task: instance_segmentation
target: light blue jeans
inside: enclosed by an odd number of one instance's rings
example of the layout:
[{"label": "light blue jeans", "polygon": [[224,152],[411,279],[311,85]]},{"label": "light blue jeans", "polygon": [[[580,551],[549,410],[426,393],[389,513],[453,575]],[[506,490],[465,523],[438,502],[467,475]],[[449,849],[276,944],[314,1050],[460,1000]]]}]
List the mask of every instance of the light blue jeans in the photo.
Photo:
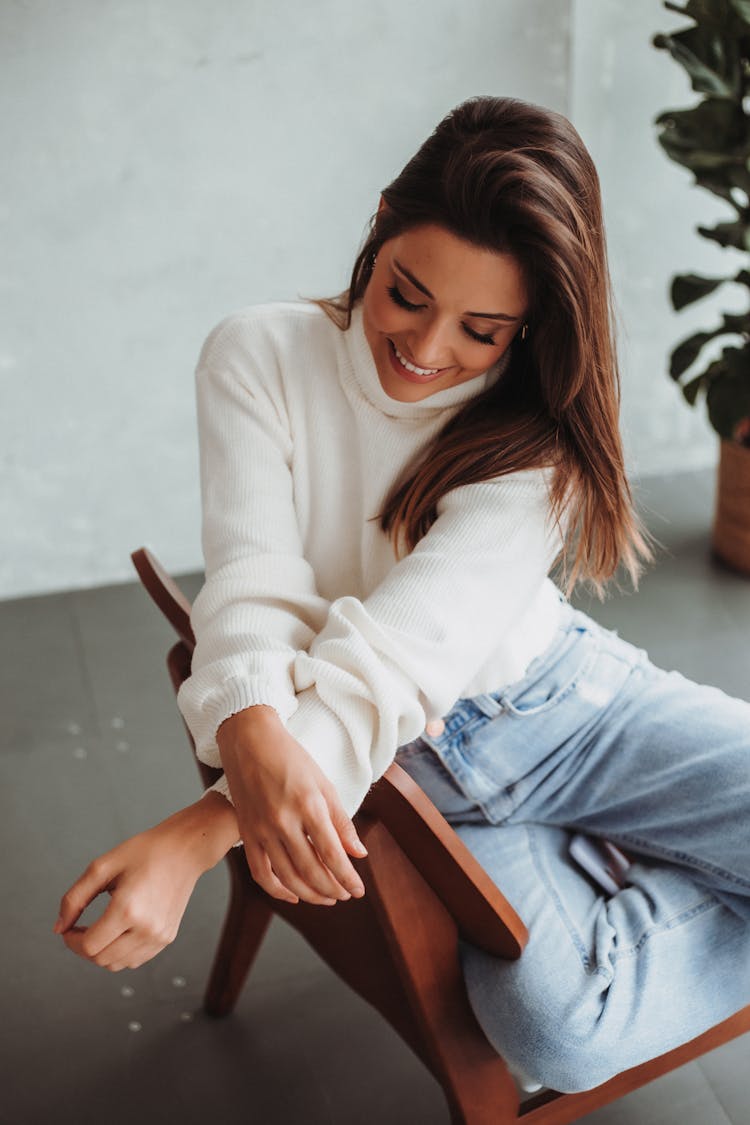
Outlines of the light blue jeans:
[{"label": "light blue jeans", "polygon": [[[526,923],[531,938],[519,961],[504,961],[462,941],[462,964],[470,1003],[488,1039],[511,1065],[564,1093],[591,1088],[619,1072],[681,1044],[750,1003],[750,703],[653,666],[646,653],[562,601],[562,622],[552,643],[516,684],[492,693],[458,701],[445,718],[445,730],[438,738],[426,734],[399,749],[396,759],[433,800]],[[605,895],[567,854],[573,832],[608,838],[634,858],[626,886],[613,896]]]}]

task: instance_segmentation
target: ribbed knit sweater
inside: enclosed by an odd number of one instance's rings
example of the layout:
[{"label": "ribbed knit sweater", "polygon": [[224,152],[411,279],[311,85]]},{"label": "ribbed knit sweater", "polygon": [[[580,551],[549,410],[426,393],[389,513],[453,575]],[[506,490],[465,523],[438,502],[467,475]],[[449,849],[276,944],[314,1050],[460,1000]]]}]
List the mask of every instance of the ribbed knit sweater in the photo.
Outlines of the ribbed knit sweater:
[{"label": "ribbed knit sweater", "polygon": [[[400,746],[420,736],[427,722],[445,714],[457,699],[495,690],[515,681],[552,639],[560,608],[559,592],[547,575],[562,543],[549,509],[550,470],[530,470],[456,488],[439,500],[437,520],[413,550],[399,561],[377,518],[392,483],[466,401],[498,379],[502,362],[483,375],[410,404],[392,399],[383,389],[363,329],[361,308],[356,308],[350,329],[342,332],[315,304],[284,303],[247,308],[221,322],[206,339],[196,371],[206,581],[194,604],[192,622],[197,641],[190,675],[177,698],[202,762],[221,767],[215,732],[227,717],[254,704],[270,705],[333,783],[349,816],[357,810],[372,782],[383,774]],[[232,800],[223,776],[214,788]]]}]

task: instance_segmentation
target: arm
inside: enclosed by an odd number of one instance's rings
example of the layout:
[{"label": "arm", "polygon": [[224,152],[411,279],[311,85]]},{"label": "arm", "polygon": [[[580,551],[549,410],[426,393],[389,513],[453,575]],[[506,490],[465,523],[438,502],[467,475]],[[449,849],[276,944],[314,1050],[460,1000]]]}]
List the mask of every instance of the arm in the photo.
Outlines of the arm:
[{"label": "arm", "polygon": [[[294,506],[291,467],[292,441],[283,411],[283,394],[277,385],[276,356],[260,332],[251,357],[248,353],[248,327],[232,318],[215,329],[204,346],[196,372],[196,380],[206,581],[193,606],[192,623],[197,639],[190,677],[179,691],[178,704],[195,741],[198,758],[214,767],[221,765],[215,732],[226,718],[246,708],[261,705],[273,707],[284,722],[298,705],[291,672],[297,650],[306,649],[325,619],[329,603],[317,594],[314,572],[304,557]],[[215,787],[226,794],[226,783]]]},{"label": "arm", "polygon": [[290,892],[310,901],[323,901],[313,895],[336,894],[336,887],[351,888],[352,870],[341,848],[356,856],[356,837],[348,815],[358,807],[372,781],[384,773],[399,746],[421,734],[427,717],[443,714],[537,594],[560,548],[559,531],[550,524],[546,473],[524,472],[495,481],[458,488],[440,500],[438,519],[412,553],[395,566],[368,599],[340,598],[333,603],[325,626],[305,652],[298,652],[293,670],[301,704],[283,728],[275,716],[264,732],[250,730],[238,714],[218,732],[226,774],[236,805],[251,874],[271,894],[283,898]]},{"label": "arm", "polygon": [[[69,949],[85,959],[113,971],[137,967],[154,956],[174,939],[189,898],[200,875],[216,864],[237,839],[238,828],[235,810],[220,796],[210,794],[151,828],[127,840],[93,861],[63,896],[54,932],[60,934]],[[82,911],[105,890],[111,895],[110,901],[99,919],[88,927],[75,925]]]},{"label": "arm", "polygon": [[[411,553],[400,561],[365,600],[345,596],[332,602],[326,624],[306,651],[297,653],[293,672],[299,705],[286,725],[335,784],[347,812],[356,810],[372,782],[383,774],[399,747],[421,734],[427,719],[444,715],[508,633],[517,626],[542,587],[562,545],[561,534],[550,515],[547,471],[533,470],[455,489],[439,501],[437,520]],[[522,674],[523,666],[508,678]]]}]

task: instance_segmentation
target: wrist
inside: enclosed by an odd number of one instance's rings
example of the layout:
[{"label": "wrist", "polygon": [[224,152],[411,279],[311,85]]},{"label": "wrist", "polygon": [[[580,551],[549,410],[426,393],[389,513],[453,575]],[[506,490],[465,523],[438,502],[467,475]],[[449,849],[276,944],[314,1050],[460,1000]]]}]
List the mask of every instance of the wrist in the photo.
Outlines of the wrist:
[{"label": "wrist", "polygon": [[225,756],[231,756],[240,751],[245,751],[256,743],[264,741],[284,726],[277,711],[272,706],[257,704],[244,709],[227,718],[219,727],[216,733],[216,740],[223,763]]},{"label": "wrist", "polygon": [[176,833],[179,841],[179,847],[187,852],[202,874],[217,864],[240,838],[237,816],[233,805],[218,793],[208,793],[193,804],[175,813],[159,826]]}]

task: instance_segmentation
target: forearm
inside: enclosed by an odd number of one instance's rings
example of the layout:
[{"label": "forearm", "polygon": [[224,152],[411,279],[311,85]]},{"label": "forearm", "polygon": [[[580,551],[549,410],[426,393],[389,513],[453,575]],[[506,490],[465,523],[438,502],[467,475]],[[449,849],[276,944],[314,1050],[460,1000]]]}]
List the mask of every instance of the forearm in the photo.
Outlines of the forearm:
[{"label": "forearm", "polygon": [[165,830],[174,829],[176,846],[191,854],[201,871],[206,871],[217,864],[240,838],[237,816],[234,807],[218,793],[207,793],[204,797],[168,817],[158,827]]}]

